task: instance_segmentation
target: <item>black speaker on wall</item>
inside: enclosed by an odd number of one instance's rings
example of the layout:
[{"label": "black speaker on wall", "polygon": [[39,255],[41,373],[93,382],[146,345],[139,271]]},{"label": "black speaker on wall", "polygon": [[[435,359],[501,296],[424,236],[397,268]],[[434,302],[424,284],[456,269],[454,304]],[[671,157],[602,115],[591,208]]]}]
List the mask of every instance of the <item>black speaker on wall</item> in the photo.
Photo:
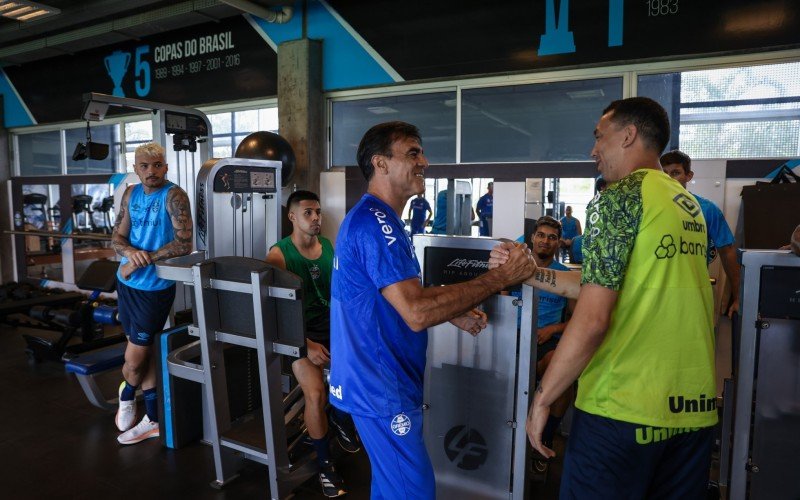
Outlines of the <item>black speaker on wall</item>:
[{"label": "black speaker on wall", "polygon": [[79,142],[76,146],[72,156],[73,161],[80,161],[88,158],[94,160],[104,160],[108,157],[109,151],[109,145],[100,143],[89,142],[85,143]]}]

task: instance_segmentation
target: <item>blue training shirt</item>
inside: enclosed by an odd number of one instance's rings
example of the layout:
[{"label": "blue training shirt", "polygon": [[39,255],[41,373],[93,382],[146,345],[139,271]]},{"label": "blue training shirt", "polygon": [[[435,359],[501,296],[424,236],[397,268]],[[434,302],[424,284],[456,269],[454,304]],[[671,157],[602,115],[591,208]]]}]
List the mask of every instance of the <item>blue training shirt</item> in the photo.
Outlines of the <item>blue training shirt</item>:
[{"label": "blue training shirt", "polygon": [[692,193],[699,203],[707,224],[708,244],[708,249],[707,254],[709,263],[713,260],[717,253],[717,249],[734,243],[734,237],[720,209],[711,201],[696,194]]},{"label": "blue training shirt", "polygon": [[432,228],[432,234],[446,234],[447,212],[447,191],[446,189],[439,192],[436,199],[436,208]]},{"label": "blue training shirt", "polygon": [[416,197],[411,201],[410,206],[412,212],[411,223],[411,230],[412,234],[424,233],[424,224],[426,220],[427,211],[431,211],[430,205],[426,199],[421,197]]},{"label": "blue training shirt", "polygon": [[476,210],[482,218],[488,217],[492,217],[493,213],[493,195],[488,193],[487,193],[482,196],[479,199],[476,206]]},{"label": "blue training shirt", "polygon": [[[537,329],[542,327],[561,322],[563,317],[563,311],[567,304],[567,298],[544,291],[540,291],[537,313]],[[569,268],[554,260],[547,268],[562,271],[569,271]],[[561,334],[557,334],[553,336],[558,339]]]},{"label": "blue training shirt", "polygon": [[574,263],[583,263],[582,242],[583,238],[582,234],[574,237],[571,247]]},{"label": "blue training shirt", "polygon": [[[133,247],[151,252],[157,250],[174,240],[174,231],[166,203],[168,193],[176,185],[168,181],[158,190],[150,194],[145,194],[142,184],[135,185],[131,192],[127,207],[130,220],[130,233],[128,239]],[[163,290],[173,285],[175,281],[159,278],[156,274],[156,268],[154,264],[147,267],[135,270],[126,281],[117,271],[117,279],[129,287],[146,291]],[[127,258],[123,257],[120,266],[128,262]]]},{"label": "blue training shirt", "polygon": [[404,224],[390,206],[372,195],[366,193],[345,218],[338,233],[332,277],[331,304],[331,346],[330,401],[336,407],[352,414],[371,417],[390,416],[421,407],[427,344],[427,330],[413,332],[381,293],[382,288],[411,278],[419,279],[421,272],[409,238],[404,230]]},{"label": "blue training shirt", "polygon": [[567,239],[572,239],[578,235],[577,219],[574,217],[569,217],[565,216],[560,219],[560,223],[562,224],[562,238]]}]

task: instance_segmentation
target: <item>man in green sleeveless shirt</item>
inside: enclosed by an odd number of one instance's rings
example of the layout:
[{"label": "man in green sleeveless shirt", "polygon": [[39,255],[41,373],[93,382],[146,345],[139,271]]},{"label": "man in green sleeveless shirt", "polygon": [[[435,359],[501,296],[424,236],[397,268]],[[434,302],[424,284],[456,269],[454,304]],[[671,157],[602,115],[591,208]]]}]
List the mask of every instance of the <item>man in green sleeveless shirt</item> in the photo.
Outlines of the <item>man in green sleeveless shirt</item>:
[{"label": "man in green sleeveless shirt", "polygon": [[[321,225],[321,208],[318,196],[310,191],[296,191],[290,195],[287,201],[288,218],[292,222],[293,230],[291,235],[281,240],[270,249],[266,259],[267,263],[298,275],[303,281],[303,300],[308,356],[293,362],[292,370],[303,392],[305,401],[304,416],[309,435],[314,445],[320,470],[319,478],[324,496],[337,497],[345,494],[343,479],[336,471],[330,457],[328,434],[328,420],[325,411],[328,387],[324,380],[323,368],[330,363],[330,286],[334,252],[330,241],[320,235]],[[337,432],[340,445],[348,452],[355,453],[361,448],[350,416],[333,408],[331,421]]]},{"label": "man in green sleeveless shirt", "polygon": [[[668,142],[670,128],[666,112],[654,100],[638,97],[613,102],[605,110],[596,127],[592,155],[609,187],[591,202],[587,211],[582,278],[577,306],[534,397],[526,426],[532,445],[545,456],[555,456],[552,450],[542,445],[542,433],[554,401],[580,376],[575,414],[564,462],[560,498],[705,498],[713,439],[712,428],[717,423],[712,310],[713,302],[706,264],[707,240],[706,223],[697,200],[660,170],[659,156]],[[528,282],[534,286],[564,288],[566,272],[537,270]]]}]

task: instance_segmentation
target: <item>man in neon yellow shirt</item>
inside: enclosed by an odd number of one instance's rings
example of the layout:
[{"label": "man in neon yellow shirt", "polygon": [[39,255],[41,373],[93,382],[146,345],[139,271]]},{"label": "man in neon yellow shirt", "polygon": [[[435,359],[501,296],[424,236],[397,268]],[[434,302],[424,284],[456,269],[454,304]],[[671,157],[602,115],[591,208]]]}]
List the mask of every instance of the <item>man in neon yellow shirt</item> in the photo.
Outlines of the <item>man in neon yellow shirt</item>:
[{"label": "man in neon yellow shirt", "polygon": [[[584,246],[584,260],[578,304],[533,399],[526,428],[533,447],[547,457],[555,453],[542,444],[541,435],[554,401],[580,376],[575,415],[564,462],[560,498],[648,498],[656,495],[668,498],[705,498],[713,436],[711,427],[717,423],[712,312],[713,301],[706,264],[707,240],[706,223],[696,199],[661,171],[658,158],[669,140],[669,119],[661,106],[648,98],[632,98],[613,102],[605,110],[594,132],[596,143],[591,153],[609,187],[588,206]],[[575,284],[562,272],[538,269],[528,282],[540,288],[552,286],[555,293],[570,293]]]}]

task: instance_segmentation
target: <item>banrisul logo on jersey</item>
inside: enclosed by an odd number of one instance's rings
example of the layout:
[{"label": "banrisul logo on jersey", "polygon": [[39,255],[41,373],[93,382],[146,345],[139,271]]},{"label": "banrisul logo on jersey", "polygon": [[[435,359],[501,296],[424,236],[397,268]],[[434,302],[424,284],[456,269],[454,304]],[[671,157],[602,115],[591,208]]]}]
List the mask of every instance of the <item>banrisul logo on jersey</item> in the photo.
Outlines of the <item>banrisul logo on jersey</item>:
[{"label": "banrisul logo on jersey", "polygon": [[658,260],[666,259],[670,259],[679,253],[682,255],[697,255],[706,256],[707,249],[705,244],[684,239],[681,235],[676,241],[675,237],[669,234],[664,234],[655,250],[655,255]]},{"label": "banrisul logo on jersey", "polygon": [[663,259],[672,258],[677,252],[677,248],[672,235],[666,234],[662,238],[658,247],[656,248],[655,253],[657,259]]}]

